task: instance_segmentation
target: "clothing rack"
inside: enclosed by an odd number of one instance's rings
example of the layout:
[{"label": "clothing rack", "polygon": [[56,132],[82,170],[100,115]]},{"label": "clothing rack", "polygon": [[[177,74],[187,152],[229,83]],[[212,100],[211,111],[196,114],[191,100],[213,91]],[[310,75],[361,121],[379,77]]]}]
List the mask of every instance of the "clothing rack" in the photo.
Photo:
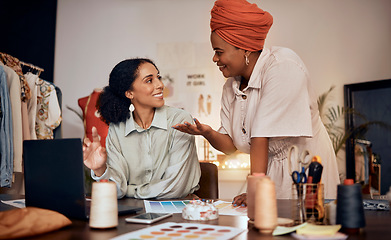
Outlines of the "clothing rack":
[{"label": "clothing rack", "polygon": [[32,69],[37,70],[37,73],[35,73],[39,76],[44,70],[44,69],[34,65],[30,63],[25,63],[27,62],[20,61],[20,64],[24,66],[26,66]]}]

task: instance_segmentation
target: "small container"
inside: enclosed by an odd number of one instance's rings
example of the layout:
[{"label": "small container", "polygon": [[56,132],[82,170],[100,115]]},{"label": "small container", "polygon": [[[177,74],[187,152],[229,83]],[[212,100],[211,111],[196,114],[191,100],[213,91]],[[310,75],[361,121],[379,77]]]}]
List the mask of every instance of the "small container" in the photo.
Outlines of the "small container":
[{"label": "small container", "polygon": [[188,204],[186,206],[182,211],[182,218],[188,220],[192,220],[205,221],[218,219],[219,216],[218,209],[214,206],[213,202],[208,200],[206,201],[193,200]]},{"label": "small container", "polygon": [[292,217],[295,225],[300,224],[306,222],[317,224],[323,224],[325,218],[324,195],[324,184],[300,183],[298,184],[293,184],[292,189]]}]

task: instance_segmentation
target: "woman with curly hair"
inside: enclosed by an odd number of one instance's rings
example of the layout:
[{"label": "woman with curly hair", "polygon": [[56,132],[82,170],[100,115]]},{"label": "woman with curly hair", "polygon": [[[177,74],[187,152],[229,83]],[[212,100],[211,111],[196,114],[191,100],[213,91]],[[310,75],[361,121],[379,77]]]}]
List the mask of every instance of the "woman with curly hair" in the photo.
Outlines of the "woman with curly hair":
[{"label": "woman with curly hair", "polygon": [[109,85],[104,88],[97,102],[97,108],[103,120],[109,124],[109,130],[106,139],[106,148],[101,146],[96,128],[92,130],[93,142],[85,138],[83,150],[85,165],[92,170],[91,175],[94,180],[108,179],[116,182],[118,199],[127,196],[141,199],[156,198],[185,198],[199,188],[200,170],[196,149],[194,136],[174,130],[171,126],[183,122],[192,122],[192,116],[185,111],[164,105],[163,92],[164,85],[156,65],[149,59],[136,58],[122,61],[115,66],[109,76]]}]

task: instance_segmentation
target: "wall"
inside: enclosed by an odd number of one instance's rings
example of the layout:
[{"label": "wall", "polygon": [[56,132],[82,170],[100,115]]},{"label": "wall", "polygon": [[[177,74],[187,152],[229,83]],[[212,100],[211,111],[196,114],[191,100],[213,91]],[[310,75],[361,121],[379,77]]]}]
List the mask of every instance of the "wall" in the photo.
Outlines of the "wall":
[{"label": "wall", "polygon": [[[58,5],[54,83],[63,89],[63,137],[83,137],[83,122],[71,111],[64,109],[66,105],[78,110],[77,99],[90,94],[94,88],[107,85],[109,73],[114,65],[125,58],[134,57],[148,57],[154,59],[158,66],[166,64],[160,61],[158,50],[160,44],[177,44],[182,47],[188,44],[195,46],[195,51],[199,54],[196,67],[214,67],[211,58],[213,53],[209,41],[210,28],[209,27],[210,11],[214,1],[210,0],[72,0],[59,0]],[[274,23],[266,41],[266,46],[278,45],[291,48],[301,56],[306,64],[315,83],[316,91],[320,94],[328,90],[330,86],[335,85],[334,100],[338,105],[343,105],[343,84],[391,78],[391,0],[317,0],[297,0],[293,1],[273,0],[252,0],[273,15]],[[344,172],[345,165],[343,159],[340,162],[340,171]]]}]

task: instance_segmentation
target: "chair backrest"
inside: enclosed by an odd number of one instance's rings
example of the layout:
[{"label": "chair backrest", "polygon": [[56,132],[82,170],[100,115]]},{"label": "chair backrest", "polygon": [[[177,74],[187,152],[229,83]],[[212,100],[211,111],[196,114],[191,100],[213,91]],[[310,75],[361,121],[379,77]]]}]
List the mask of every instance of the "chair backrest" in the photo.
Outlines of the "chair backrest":
[{"label": "chair backrest", "polygon": [[208,199],[218,199],[219,195],[218,184],[218,168],[215,164],[206,162],[200,162],[201,172],[201,176],[199,184],[200,185],[200,189],[193,193],[199,196],[197,197]]}]

